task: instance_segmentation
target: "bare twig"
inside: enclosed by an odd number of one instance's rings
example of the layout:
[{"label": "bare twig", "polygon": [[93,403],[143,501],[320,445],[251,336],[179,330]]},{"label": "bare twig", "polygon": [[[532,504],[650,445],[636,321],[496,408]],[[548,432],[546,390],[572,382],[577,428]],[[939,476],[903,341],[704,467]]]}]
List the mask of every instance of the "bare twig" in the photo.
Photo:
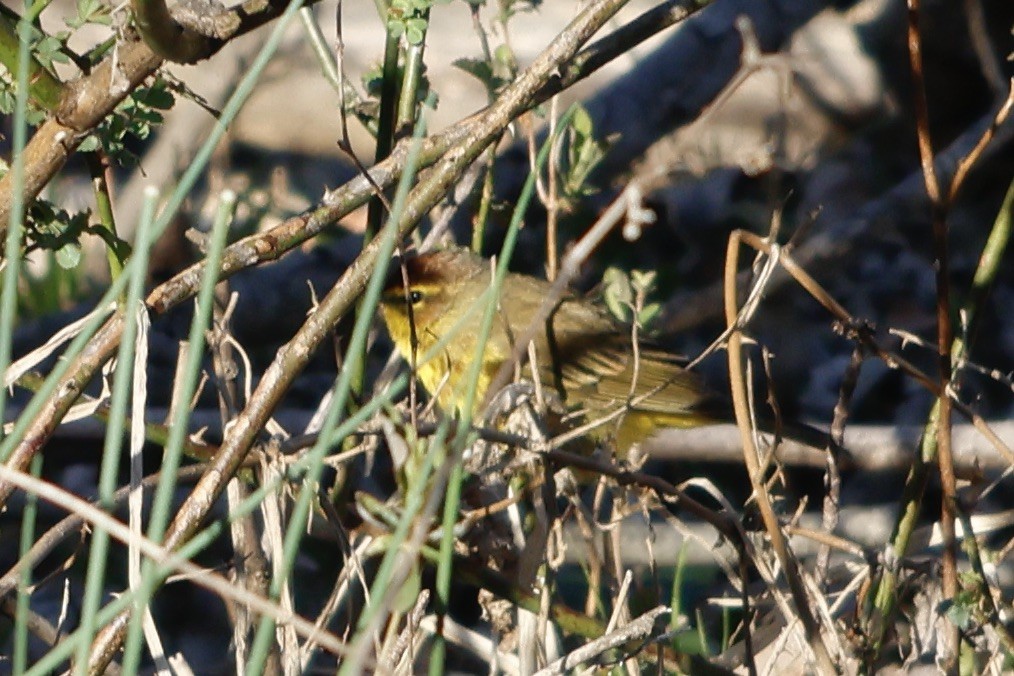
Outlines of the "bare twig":
[{"label": "bare twig", "polygon": [[948,196],[948,203],[952,204],[956,198],[970,169],[980,158],[983,152],[995,135],[999,127],[1004,124],[1009,116],[1014,105],[1014,77],[1008,83],[1008,92],[1006,97],[989,124],[973,148],[959,161],[951,180]]},{"label": "bare twig", "polygon": [[543,669],[536,672],[536,676],[548,676],[570,672],[583,663],[607,651],[635,640],[644,641],[659,631],[659,627],[671,610],[663,605],[645,613],[624,626],[587,643],[569,654],[549,664]]},{"label": "bare twig", "polygon": [[[751,428],[747,400],[746,384],[744,380],[745,366],[743,359],[743,339],[741,329],[736,328],[729,334],[728,357],[733,403],[743,445],[743,456],[753,487],[754,495],[773,549],[784,572],[792,594],[796,612],[802,624],[818,668],[823,673],[832,673],[836,671],[822,634],[821,628],[811,609],[811,604],[795,557],[789,548],[765,487]],[[727,327],[736,327],[739,313],[736,297],[736,277],[738,254],[743,232],[736,230],[729,238],[725,271],[726,295],[725,310]]]},{"label": "bare twig", "polygon": [[[858,343],[854,348],[839,389],[839,397],[834,409],[830,441],[827,451],[827,462],[824,480],[825,484],[825,494],[823,504],[823,521],[822,526],[826,532],[833,532],[837,526],[839,518],[841,480],[839,462],[845,439],[845,427],[849,410],[865,354],[864,347]],[[830,558],[830,546],[824,545],[818,554],[814,576],[819,587],[825,583]]]},{"label": "bare twig", "polygon": [[[931,393],[939,397],[942,391],[938,382],[920,370],[910,362],[881,346],[873,337],[861,322],[857,320],[785,251],[780,250],[780,261],[786,272],[836,319],[840,322],[840,330],[853,340],[861,341],[868,349],[890,367],[902,371]],[[954,407],[972,423],[975,427],[1010,464],[1014,464],[1014,451],[1000,438],[986,421],[961,401],[953,400]],[[741,231],[739,235],[742,242],[765,252],[771,252],[771,245],[765,240],[752,233]]]}]

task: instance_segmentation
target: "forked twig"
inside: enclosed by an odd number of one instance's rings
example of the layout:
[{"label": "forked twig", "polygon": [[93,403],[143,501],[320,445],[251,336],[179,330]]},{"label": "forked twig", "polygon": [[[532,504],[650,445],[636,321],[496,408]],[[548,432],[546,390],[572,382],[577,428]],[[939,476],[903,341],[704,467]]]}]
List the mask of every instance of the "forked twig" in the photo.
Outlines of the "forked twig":
[{"label": "forked twig", "polygon": [[744,459],[753,488],[755,499],[774,551],[787,579],[797,614],[801,622],[819,671],[823,673],[833,673],[837,671],[826,644],[819,624],[811,609],[811,603],[795,557],[789,548],[765,486],[750,421],[743,354],[743,337],[741,328],[737,327],[739,313],[736,296],[736,276],[740,245],[745,232],[737,230],[730,236],[727,251],[725,274],[725,310],[727,327],[733,328],[729,335],[727,353],[734,411],[742,442]]}]

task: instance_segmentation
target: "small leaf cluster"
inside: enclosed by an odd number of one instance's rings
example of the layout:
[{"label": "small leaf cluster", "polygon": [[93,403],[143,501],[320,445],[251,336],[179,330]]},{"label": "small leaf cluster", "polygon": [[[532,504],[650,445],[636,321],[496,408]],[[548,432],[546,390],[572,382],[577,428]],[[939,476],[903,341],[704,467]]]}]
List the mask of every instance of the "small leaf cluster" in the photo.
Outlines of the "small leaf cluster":
[{"label": "small leaf cluster", "polygon": [[[73,53],[66,44],[75,31],[87,25],[98,25],[107,26],[112,24],[111,7],[101,0],[77,0],[74,14],[63,21],[69,29],[48,34],[32,23],[32,14],[28,15],[25,20],[18,21],[17,26],[19,33],[26,31],[31,55],[36,62],[51,73],[55,75],[55,64],[69,64]],[[13,114],[16,99],[14,78],[12,73],[6,73],[0,80],[0,114]],[[45,119],[45,112],[30,107],[27,118],[28,125],[37,125]]]},{"label": "small leaf cluster", "polygon": [[122,262],[129,257],[130,247],[128,243],[112,234],[106,227],[88,224],[91,212],[87,210],[71,213],[57,207],[53,203],[43,199],[36,199],[27,212],[25,254],[38,250],[47,250],[54,253],[56,262],[62,269],[72,269],[80,263],[81,252],[80,239],[85,234],[90,234],[100,237]]},{"label": "small leaf cluster", "polygon": [[[22,21],[17,24],[19,37],[26,32],[29,45],[29,50],[36,62],[48,71],[53,72],[55,63],[65,63],[70,61],[64,51],[64,42],[69,33],[61,33],[62,38],[48,35],[27,22]],[[5,70],[0,78],[0,113],[11,116],[14,112],[16,105],[16,75]],[[45,111],[31,104],[31,98],[26,114],[26,120],[28,124],[34,126],[40,124],[46,117]]]},{"label": "small leaf cluster", "polygon": [[97,127],[95,132],[81,144],[80,149],[85,152],[101,149],[110,157],[123,166],[134,166],[138,161],[138,157],[130,147],[133,143],[147,139],[155,128],[165,120],[161,111],[170,109],[175,104],[175,97],[164,80],[157,77],[151,86],[138,88],[133,92]]},{"label": "small leaf cluster", "polygon": [[[14,114],[16,103],[16,94],[15,87],[4,78],[0,78],[0,114],[9,116]],[[26,121],[28,125],[36,126],[46,119],[46,112],[30,105],[26,112]]]},{"label": "small leaf cluster", "polygon": [[[484,37],[483,42],[484,58],[460,58],[453,61],[453,65],[476,78],[484,85],[491,100],[495,98],[501,89],[516,77],[518,70],[517,59],[506,38],[508,24],[515,15],[535,11],[541,3],[541,0],[501,0],[496,4],[497,21],[502,25],[505,41],[490,51]],[[472,8],[473,16],[478,17],[478,10],[487,4],[486,0],[464,0]]]},{"label": "small leaf cluster", "polygon": [[958,576],[961,588],[951,601],[944,605],[946,617],[964,632],[972,632],[978,625],[986,624],[985,602],[982,595],[983,583],[982,577],[976,571],[965,571]]},{"label": "small leaf cluster", "polygon": [[26,21],[20,21],[18,25],[19,39],[24,31],[28,31],[29,50],[37,61],[49,71],[53,72],[55,63],[68,63],[69,59],[64,50],[66,41],[71,34],[67,31],[63,31],[54,35],[48,35]]},{"label": "small leaf cluster", "polygon": [[66,24],[73,29],[77,29],[87,24],[107,25],[111,25],[111,6],[99,0],[77,0],[76,7],[76,16],[66,20]]},{"label": "small leaf cluster", "polygon": [[589,179],[608,151],[613,139],[600,139],[596,137],[592,120],[587,110],[582,106],[578,106],[573,116],[565,138],[566,151],[561,158],[559,169],[561,180],[561,194],[565,207],[571,207],[595,191]]},{"label": "small leaf cluster", "polygon": [[603,301],[612,315],[622,322],[629,324],[635,324],[640,327],[647,327],[657,318],[661,310],[661,305],[656,302],[645,302],[645,300],[655,289],[657,278],[657,272],[634,270],[628,274],[619,268],[611,267],[604,272],[602,290]]},{"label": "small leaf cluster", "polygon": [[41,199],[34,202],[28,212],[26,239],[27,243],[26,252],[40,249],[50,251],[54,253],[56,263],[63,269],[72,269],[78,265],[81,255],[80,238],[88,229],[88,220],[90,212],[86,211],[70,214],[66,211],[58,208],[50,202]]},{"label": "small leaf cluster", "polygon": [[409,45],[418,45],[423,42],[427,28],[428,22],[427,13],[433,4],[432,0],[392,0],[388,11],[387,30],[392,37],[400,38],[403,34]]}]

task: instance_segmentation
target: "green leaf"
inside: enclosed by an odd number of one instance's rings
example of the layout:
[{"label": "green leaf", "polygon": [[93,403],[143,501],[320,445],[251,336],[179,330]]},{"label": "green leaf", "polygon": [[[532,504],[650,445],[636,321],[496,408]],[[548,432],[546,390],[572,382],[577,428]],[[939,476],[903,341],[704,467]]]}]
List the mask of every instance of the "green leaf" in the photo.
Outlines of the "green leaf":
[{"label": "green leaf", "polygon": [[160,82],[161,86],[155,86],[145,89],[138,89],[136,99],[149,108],[153,108],[163,110],[171,109],[175,102],[175,98],[171,91],[166,88],[164,83]]},{"label": "green leaf", "polygon": [[63,53],[63,42],[56,37],[46,35],[40,37],[32,46],[32,50],[39,63],[52,72],[54,63],[65,63],[69,62],[67,55]]},{"label": "green leaf", "polygon": [[597,189],[589,181],[591,174],[603,159],[610,145],[610,139],[602,140],[595,138],[593,120],[584,107],[577,110],[567,130],[566,151],[561,158],[559,170],[561,175],[562,195],[565,205],[569,205],[592,193]]},{"label": "green leaf", "polygon": [[460,58],[452,61],[452,65],[482,81],[484,84],[488,84],[493,78],[493,72],[489,63],[484,60],[473,58]]},{"label": "green leaf", "polygon": [[950,604],[946,611],[945,615],[951,622],[963,630],[967,630],[971,625],[973,617],[973,609],[969,604],[960,602],[955,598],[955,602]]},{"label": "green leaf", "polygon": [[406,39],[410,45],[416,46],[422,43],[425,37],[425,30],[426,22],[414,19],[406,22]]},{"label": "green leaf", "polygon": [[78,151],[81,152],[92,152],[99,149],[101,146],[99,139],[94,135],[90,135],[84,139],[79,146]]},{"label": "green leaf", "polygon": [[55,253],[55,260],[62,269],[69,270],[77,267],[80,262],[81,256],[81,246],[76,242],[72,242],[60,247]]},{"label": "green leaf", "polygon": [[514,65],[514,57],[511,51],[507,45],[500,45],[494,50],[493,55],[495,62],[501,65],[508,69],[513,69]]},{"label": "green leaf", "polygon": [[100,0],[78,0],[76,10],[78,15],[66,21],[66,23],[70,28],[77,29],[86,24],[111,25],[111,8]]},{"label": "green leaf", "polygon": [[649,293],[654,290],[657,278],[657,272],[652,270],[645,271],[639,270],[633,270],[631,273],[631,282],[634,289],[645,294]]},{"label": "green leaf", "polygon": [[642,327],[649,327],[660,314],[662,307],[660,303],[648,303],[642,309],[638,316],[638,324]]},{"label": "green leaf", "polygon": [[629,279],[623,271],[614,267],[609,267],[603,275],[603,299],[611,314],[624,323],[631,319],[631,307],[633,303],[634,296]]},{"label": "green leaf", "polygon": [[593,132],[593,125],[591,117],[584,106],[578,105],[575,108],[575,112],[572,118],[571,123],[572,128],[580,135],[586,137],[590,137]]}]

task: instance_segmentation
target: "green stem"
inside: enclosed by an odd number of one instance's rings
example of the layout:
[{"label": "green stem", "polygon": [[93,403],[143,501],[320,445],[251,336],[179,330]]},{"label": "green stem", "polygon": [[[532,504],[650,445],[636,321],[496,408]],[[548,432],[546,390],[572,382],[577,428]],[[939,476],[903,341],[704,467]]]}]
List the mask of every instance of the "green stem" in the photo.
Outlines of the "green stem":
[{"label": "green stem", "polygon": [[[110,422],[104,442],[99,485],[99,496],[104,508],[113,509],[115,489],[120,464],[123,436],[120,431],[127,421],[128,398],[134,384],[134,360],[138,327],[138,311],[146,311],[141,302],[151,241],[150,235],[158,194],[153,188],[146,193],[137,235],[137,248],[134,255],[141,259],[135,266],[124,297],[125,323],[123,337],[119,347],[109,414]],[[108,555],[109,533],[98,526],[91,543],[80,625],[83,633],[90,637],[94,635],[102,593],[106,585],[106,564]],[[89,642],[82,642],[78,649],[74,666],[75,673],[84,674],[87,667]]]},{"label": "green stem", "polygon": [[[398,65],[401,46],[400,36],[396,36],[391,28],[389,15],[387,28],[376,141],[375,162],[380,163],[390,155],[394,142],[395,117],[399,90]],[[352,369],[350,405],[354,407],[361,399],[365,378],[365,345],[361,354],[353,353],[350,348],[345,355],[345,363],[350,364]],[[364,247],[372,241],[385,218],[387,201],[381,193],[371,199],[368,206],[367,221],[363,239]],[[363,301],[361,297],[356,304],[355,316],[357,320],[363,311]]]},{"label": "green stem", "polygon": [[[339,374],[334,389],[334,398],[328,411],[317,442],[306,456],[311,463],[291,517],[283,545],[283,564],[280,572],[271,584],[271,599],[279,598],[288,575],[294,564],[309,513],[312,498],[317,494],[316,490],[323,465],[323,459],[330,445],[328,441],[340,418],[345,416],[348,401],[352,393],[353,377],[362,370],[357,363],[346,363]],[[362,313],[356,319],[350,340],[349,353],[365,357],[367,341],[374,314],[377,309],[385,282],[387,269],[398,241],[396,228],[388,228],[384,238],[380,240],[381,250],[362,299]],[[392,221],[400,218],[413,180],[424,129],[421,123],[418,128],[415,146],[410,153],[405,172],[399,182],[391,216]],[[265,617],[258,628],[251,650],[249,664],[256,665],[262,662],[273,633],[273,623]],[[378,600],[382,597],[375,593],[371,596],[374,609],[382,605]]]},{"label": "green stem", "polygon": [[[375,163],[381,162],[390,155],[394,142],[395,119],[399,94],[398,64],[402,41],[388,28],[385,47],[377,131],[377,141],[375,153]],[[364,236],[364,246],[372,240],[384,219],[385,207],[384,200],[379,196],[375,196],[369,204],[366,230]]]},{"label": "green stem", "polygon": [[418,111],[418,97],[424,65],[424,55],[429,23],[429,9],[425,9],[419,17],[424,22],[421,39],[416,43],[408,45],[405,56],[405,62],[400,95],[398,101],[396,122],[394,130],[394,142],[410,134],[416,120]]},{"label": "green stem", "polygon": [[[342,99],[344,103],[345,113],[355,110],[362,102],[359,92],[346,80],[341,75],[335,57],[330,48],[311,7],[303,7],[300,11],[300,18],[306,31],[309,42],[320,65],[322,73]],[[376,135],[377,131],[376,124],[371,121],[365,120],[363,116],[357,116],[371,134]]]},{"label": "green stem", "polygon": [[107,175],[109,171],[109,162],[107,157],[100,151],[85,154],[91,175],[96,204],[96,214],[99,219],[99,227],[106,232],[106,251],[110,272],[110,279],[115,280],[122,273],[125,259],[123,250],[118,250],[117,243],[118,239]]},{"label": "green stem", "polygon": [[[213,458],[216,446],[196,441],[188,437],[184,442],[183,453],[190,459],[200,462],[207,462]],[[147,442],[157,446],[165,446],[168,442],[170,429],[167,425],[147,422],[144,427],[144,435]],[[29,372],[18,378],[14,385],[32,392],[38,392],[43,388],[45,380],[39,373]],[[108,403],[100,402],[89,417],[105,423],[110,422],[110,407]],[[123,421],[122,432],[130,432],[132,420],[128,417]]]},{"label": "green stem", "polygon": [[[31,576],[31,567],[25,567],[19,578],[19,586],[16,605],[13,647],[13,674],[23,674],[27,668],[28,654],[28,623]],[[38,509],[38,495],[28,494],[22,516],[19,560],[31,549],[36,533],[36,521]],[[38,455],[33,458],[31,465],[31,476],[40,477],[42,468],[42,456]]]},{"label": "green stem", "polygon": [[[190,402],[197,390],[198,378],[202,363],[207,330],[210,324],[215,288],[219,275],[221,255],[224,249],[236,202],[236,194],[230,191],[223,191],[219,198],[220,202],[213,227],[208,237],[207,261],[188,336],[189,349],[181,381],[179,401]],[[171,422],[169,439],[162,457],[162,474],[153,502],[147,534],[152,541],[161,543],[172,514],[172,499],[175,493],[176,473],[182,458],[182,449],[188,433],[190,410],[188,406],[180,406]],[[145,607],[158,584],[154,563],[148,560],[142,574],[140,604],[133,615],[124,652],[124,673],[135,673],[140,654],[141,629]]]},{"label": "green stem", "polygon": [[463,462],[460,456],[456,456],[448,481],[445,497],[436,581],[437,601],[437,627],[434,637],[434,644],[430,653],[429,674],[435,676],[445,673],[446,641],[443,631],[444,620],[449,610],[454,534],[454,525],[457,519],[461,496],[461,488],[464,478]]},{"label": "green stem", "polygon": [[479,206],[473,227],[471,247],[478,255],[482,253],[485,231],[494,194],[493,194],[495,175],[496,142],[488,150],[488,158],[480,198]]}]

